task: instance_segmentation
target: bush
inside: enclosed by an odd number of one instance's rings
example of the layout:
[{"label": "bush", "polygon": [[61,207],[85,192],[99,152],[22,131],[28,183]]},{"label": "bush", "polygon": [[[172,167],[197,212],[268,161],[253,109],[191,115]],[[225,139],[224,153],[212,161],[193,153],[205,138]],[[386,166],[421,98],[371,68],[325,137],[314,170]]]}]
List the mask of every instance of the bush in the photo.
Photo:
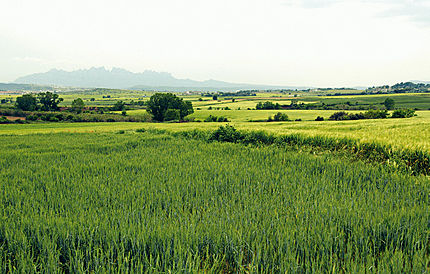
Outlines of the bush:
[{"label": "bush", "polygon": [[0,124],[6,124],[11,122],[6,118],[7,117],[2,116],[1,118],[0,116]]},{"label": "bush", "polygon": [[289,120],[288,115],[284,113],[278,112],[279,113],[275,114],[273,120],[276,121],[287,121]]},{"label": "bush", "polygon": [[329,120],[337,120],[335,121],[344,120],[348,120],[348,114],[346,112],[342,111],[338,112],[336,112],[332,114],[329,118]]},{"label": "bush", "polygon": [[227,125],[225,126],[221,126],[211,134],[209,140],[213,140],[223,142],[231,142],[235,143],[240,141],[242,138],[242,134],[236,130],[233,126]]},{"label": "bush", "polygon": [[369,110],[364,113],[365,120],[366,119],[383,119],[388,117],[388,111],[386,110]]},{"label": "bush", "polygon": [[277,109],[281,109],[281,106],[277,103],[275,104],[269,101],[265,101],[267,102],[260,102],[256,105],[256,109],[259,110],[266,110]]},{"label": "bush", "polygon": [[26,117],[26,120],[30,121],[34,121],[38,120],[38,116],[34,115],[30,115]]},{"label": "bush", "polygon": [[229,122],[229,121],[226,117],[220,116],[217,118],[217,122]]},{"label": "bush", "polygon": [[415,110],[411,109],[397,109],[396,111],[395,109],[391,116],[391,118],[409,118],[415,116]]},{"label": "bush", "polygon": [[203,121],[206,122],[229,122],[229,120],[225,117],[221,116],[217,117],[217,116],[210,115]]},{"label": "bush", "polygon": [[315,120],[316,121],[324,121],[324,117],[318,116],[317,116]]}]

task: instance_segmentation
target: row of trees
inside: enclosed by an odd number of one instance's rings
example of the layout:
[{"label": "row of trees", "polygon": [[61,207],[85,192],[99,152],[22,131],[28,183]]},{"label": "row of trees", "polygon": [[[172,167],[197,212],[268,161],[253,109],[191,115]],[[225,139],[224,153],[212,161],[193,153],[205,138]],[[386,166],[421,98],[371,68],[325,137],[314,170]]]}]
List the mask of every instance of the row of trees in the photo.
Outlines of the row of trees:
[{"label": "row of trees", "polygon": [[33,111],[37,110],[48,111],[55,111],[59,109],[58,104],[63,101],[63,98],[60,98],[58,94],[56,94],[49,92],[45,92],[43,93],[38,93],[37,95],[29,94],[24,94],[23,96],[17,97],[16,102],[16,107],[22,110],[27,111]]},{"label": "row of trees", "polygon": [[[152,116],[154,120],[159,121],[184,120],[184,117],[194,112],[192,104],[190,101],[185,101],[182,99],[171,93],[157,93],[152,95],[150,99],[146,104],[147,110]],[[26,111],[59,111],[59,103],[63,101],[63,98],[60,98],[58,94],[47,92],[34,94],[26,94],[21,96],[16,99],[16,107],[21,110]],[[85,107],[85,103],[81,98],[77,98],[72,103],[71,108],[72,112],[81,113]],[[109,109],[113,111],[125,111],[125,103],[122,101],[118,101]]]},{"label": "row of trees", "polygon": [[[387,110],[369,110],[365,112],[355,113],[348,113],[343,111],[339,112],[336,112],[329,117],[329,120],[338,120],[336,121],[345,120],[350,120],[373,119],[382,119],[389,118],[390,116]],[[411,109],[395,109],[391,115],[391,118],[409,118],[415,116],[415,111]],[[318,116],[316,120],[319,121],[324,118]]]}]

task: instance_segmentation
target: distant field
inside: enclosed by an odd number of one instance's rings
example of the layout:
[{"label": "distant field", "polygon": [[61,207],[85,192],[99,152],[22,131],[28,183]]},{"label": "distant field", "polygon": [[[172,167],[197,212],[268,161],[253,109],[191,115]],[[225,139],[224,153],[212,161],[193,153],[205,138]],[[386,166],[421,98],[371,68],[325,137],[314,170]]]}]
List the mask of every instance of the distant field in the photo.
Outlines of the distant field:
[{"label": "distant field", "polygon": [[[254,108],[258,102],[269,101],[283,105],[290,104],[292,99],[299,103],[314,103],[323,102],[327,104],[350,102],[352,104],[374,104],[379,105],[388,97],[394,99],[396,103],[396,107],[403,108],[418,108],[424,110],[430,110],[430,93],[415,93],[395,94],[355,95],[333,96],[326,96],[322,93],[318,97],[316,93],[305,92],[293,92],[293,94],[260,92],[253,96],[235,96],[219,97],[218,100],[214,100],[210,97],[201,96],[196,94],[193,95],[177,94],[187,100],[192,101],[195,108],[201,108],[203,111],[209,107],[215,108],[220,107],[228,107],[234,110],[241,109]],[[59,93],[64,100],[60,105],[63,106],[70,106],[73,100],[77,98],[82,98],[87,106],[110,106],[121,100],[129,103],[131,100],[136,101],[147,101],[153,92],[135,91],[110,91],[106,92],[100,91],[98,92],[73,92]],[[10,98],[15,99],[18,95],[4,95],[0,94],[0,99]],[[231,102],[234,97],[235,102]],[[109,94],[110,98],[106,98]],[[90,101],[93,97],[94,101]]]},{"label": "distant field", "polygon": [[[359,140],[365,142],[370,142],[374,141],[384,144],[389,144],[397,148],[419,148],[430,152],[430,111],[417,111],[418,116],[413,118],[403,119],[357,120],[359,121],[324,121],[320,122],[312,121],[290,122],[255,122],[233,121],[229,123],[239,129],[246,130],[263,130],[280,134],[299,133],[310,136],[320,135],[336,137],[347,137]],[[165,129],[176,131],[195,129],[214,129],[226,123],[199,123],[193,122],[191,123],[56,123],[28,124],[18,125],[14,124],[6,125],[0,125],[0,135],[15,134],[47,133],[70,132],[113,132],[121,130],[128,130],[132,131],[141,128],[152,128]],[[288,114],[292,118],[307,117],[302,113],[307,113],[309,118],[313,117],[319,112],[305,111],[290,111],[295,114]],[[262,117],[267,118],[267,112],[249,111],[249,113],[256,113]],[[233,113],[233,111],[218,111],[222,113]],[[237,114],[243,111],[235,111]],[[324,113],[324,117],[330,114]],[[257,118],[253,115],[253,119]]]}]

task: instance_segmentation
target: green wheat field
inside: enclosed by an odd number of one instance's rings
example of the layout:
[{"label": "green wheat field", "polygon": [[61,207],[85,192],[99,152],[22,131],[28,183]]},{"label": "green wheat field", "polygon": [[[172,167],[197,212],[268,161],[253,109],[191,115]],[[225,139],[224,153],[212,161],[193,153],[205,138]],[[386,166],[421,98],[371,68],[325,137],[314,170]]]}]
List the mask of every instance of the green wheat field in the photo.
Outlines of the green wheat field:
[{"label": "green wheat field", "polygon": [[[404,150],[418,158],[425,167],[430,147],[430,100],[428,95],[392,95],[400,107],[419,106],[415,117],[404,119],[386,119],[343,121],[326,120],[337,110],[254,110],[256,102],[268,100],[281,103],[290,102],[291,97],[267,93],[248,98],[211,100],[197,96],[183,97],[194,104],[193,122],[146,122],[78,123],[56,122],[13,123],[0,125],[0,268],[2,273],[140,273],[425,273],[430,271],[430,178],[427,173],[413,173],[397,168],[388,152]],[[298,136],[306,141],[340,143],[361,145],[380,150],[371,155],[388,153],[380,162],[348,155],[347,150],[341,147],[338,151],[263,143],[270,136]],[[147,100],[148,93],[113,93],[109,100],[98,94],[65,94],[64,106],[70,105],[73,98],[82,97],[88,105],[97,106],[111,105],[116,100]],[[227,124],[258,140],[254,142],[217,141],[207,137],[220,127]],[[389,95],[373,96],[304,97],[297,99],[307,103],[323,100],[327,102],[343,100],[379,103]],[[291,121],[279,122],[261,121],[278,112],[286,113]],[[229,122],[202,122],[210,115],[227,117]],[[144,115],[145,109],[127,110],[127,115]],[[317,116],[325,117],[325,121],[314,121]]]}]

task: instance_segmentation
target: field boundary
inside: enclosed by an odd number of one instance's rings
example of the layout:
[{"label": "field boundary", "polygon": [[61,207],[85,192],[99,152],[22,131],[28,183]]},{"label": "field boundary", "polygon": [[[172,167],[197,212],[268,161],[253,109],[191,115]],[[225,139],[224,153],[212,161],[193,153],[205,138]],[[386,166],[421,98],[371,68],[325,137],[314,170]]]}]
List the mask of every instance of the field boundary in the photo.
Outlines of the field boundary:
[{"label": "field boundary", "polygon": [[306,136],[302,134],[288,134],[276,135],[262,130],[254,131],[249,131],[237,130],[228,124],[213,131],[208,131],[196,129],[176,132],[162,129],[139,129],[135,132],[143,132],[148,131],[152,133],[167,134],[177,137],[181,137],[191,139],[197,139],[209,142],[215,141],[237,143],[248,145],[266,146],[273,145],[286,148],[314,153],[320,151],[343,153],[356,159],[367,161],[373,163],[379,163],[413,175],[430,175],[430,153],[421,150],[405,149],[396,149],[391,146],[374,142],[360,142],[359,140],[348,138],[340,138],[324,136]]}]

